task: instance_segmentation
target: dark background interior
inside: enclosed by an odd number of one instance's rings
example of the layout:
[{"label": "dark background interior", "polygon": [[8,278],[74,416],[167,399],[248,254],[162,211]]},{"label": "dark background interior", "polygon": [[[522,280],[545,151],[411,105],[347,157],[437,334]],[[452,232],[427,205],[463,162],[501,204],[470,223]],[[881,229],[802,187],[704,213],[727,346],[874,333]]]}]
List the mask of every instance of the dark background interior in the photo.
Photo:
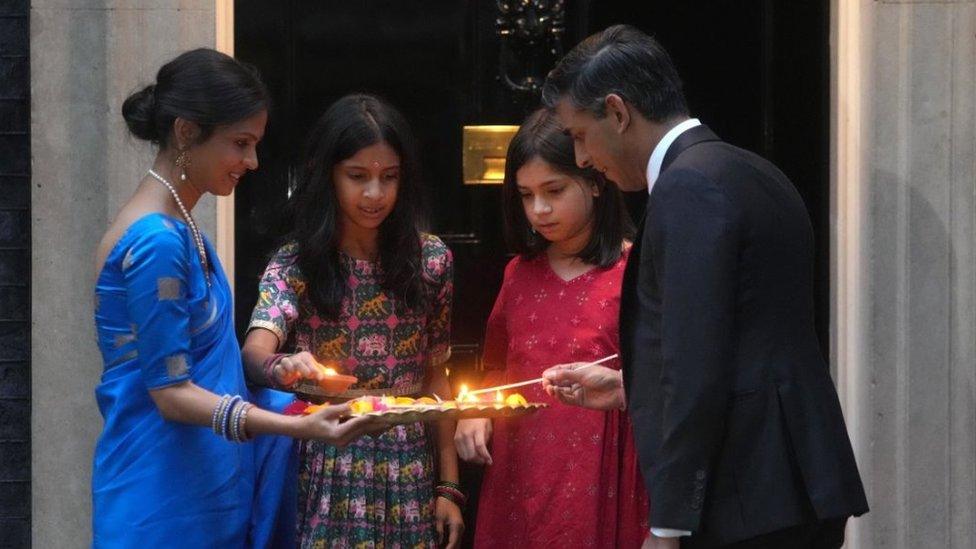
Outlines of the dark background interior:
[{"label": "dark background interior", "polygon": [[[499,186],[463,186],[461,172],[461,128],[467,124],[516,124],[538,104],[535,96],[508,90],[497,77],[501,40],[496,32],[497,5],[495,1],[475,0],[262,1],[238,0],[235,4],[235,40],[237,57],[258,66],[272,91],[275,102],[265,140],[260,147],[260,171],[248,175],[236,192],[236,310],[239,334],[243,335],[256,295],[257,281],[280,235],[275,224],[309,127],[331,102],[348,92],[365,91],[382,95],[404,112],[418,137],[430,203],[432,231],[442,237],[453,250],[456,259],[452,378],[477,380],[483,328],[508,258],[501,236]],[[691,112],[728,142],[759,153],[777,164],[793,181],[807,203],[817,240],[816,277],[817,328],[825,355],[828,343],[829,253],[828,197],[829,127],[828,3],[824,0],[806,2],[763,0],[666,0],[635,2],[628,0],[582,1],[567,3],[561,47],[564,52],[588,35],[614,23],[630,23],[655,36],[669,51],[684,81]],[[465,484],[476,494],[479,475],[477,468],[464,468]],[[647,193],[635,193],[627,199],[633,212],[640,212]],[[535,68],[544,77],[546,54]],[[473,528],[473,514],[469,512],[469,535]]]}]

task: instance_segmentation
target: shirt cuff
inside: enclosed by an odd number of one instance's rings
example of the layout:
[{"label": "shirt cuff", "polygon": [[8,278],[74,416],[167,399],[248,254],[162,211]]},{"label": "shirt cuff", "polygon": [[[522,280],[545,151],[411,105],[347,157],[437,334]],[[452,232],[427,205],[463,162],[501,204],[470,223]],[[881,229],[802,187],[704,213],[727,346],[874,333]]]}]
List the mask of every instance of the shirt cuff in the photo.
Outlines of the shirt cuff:
[{"label": "shirt cuff", "polygon": [[691,531],[674,529],[666,528],[662,528],[652,527],[650,530],[653,535],[660,538],[670,538],[687,536],[691,536]]}]

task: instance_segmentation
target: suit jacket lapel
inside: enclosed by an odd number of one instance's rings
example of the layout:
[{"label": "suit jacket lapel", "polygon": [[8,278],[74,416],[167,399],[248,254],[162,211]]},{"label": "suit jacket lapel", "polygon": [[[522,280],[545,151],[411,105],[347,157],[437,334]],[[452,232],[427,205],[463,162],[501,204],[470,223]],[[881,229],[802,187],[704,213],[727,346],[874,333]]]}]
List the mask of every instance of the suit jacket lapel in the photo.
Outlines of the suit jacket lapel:
[{"label": "suit jacket lapel", "polygon": [[[646,209],[639,226],[628,258],[621,289],[621,307],[619,331],[622,357],[622,365],[625,390],[629,395],[629,383],[633,350],[630,346],[636,310],[639,306],[637,288],[641,254],[651,252],[642,250],[643,234],[646,229],[648,211]],[[701,142],[721,140],[706,126],[702,125],[690,129],[681,134],[670,146],[663,160],[659,178],[682,152]],[[648,202],[654,197],[652,192]]]},{"label": "suit jacket lapel", "polygon": [[669,148],[663,160],[659,177],[663,176],[665,172],[668,168],[680,154],[689,148],[699,143],[710,141],[721,141],[717,135],[705,125],[699,125],[686,131],[679,135]]}]

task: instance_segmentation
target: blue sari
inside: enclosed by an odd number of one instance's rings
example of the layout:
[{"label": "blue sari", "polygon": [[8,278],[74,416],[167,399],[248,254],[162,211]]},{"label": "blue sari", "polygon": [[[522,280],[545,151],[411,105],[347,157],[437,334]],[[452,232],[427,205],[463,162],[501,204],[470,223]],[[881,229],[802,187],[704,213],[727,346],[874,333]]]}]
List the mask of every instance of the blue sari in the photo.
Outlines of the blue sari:
[{"label": "blue sari", "polygon": [[213,269],[209,288],[189,228],[181,221],[162,214],[148,214],[133,223],[112,249],[95,284],[95,325],[105,368],[95,394],[105,424],[95,449],[93,479],[93,547],[171,546],[176,547],[260,547],[288,545],[294,529],[294,455],[290,438],[273,436],[260,437],[253,443],[235,444],[218,437],[209,428],[164,420],[148,391],[189,381],[216,394],[241,395],[264,408],[281,409],[292,397],[270,390],[248,393],[233,323],[233,303],[229,285],[209,240],[205,244]]}]

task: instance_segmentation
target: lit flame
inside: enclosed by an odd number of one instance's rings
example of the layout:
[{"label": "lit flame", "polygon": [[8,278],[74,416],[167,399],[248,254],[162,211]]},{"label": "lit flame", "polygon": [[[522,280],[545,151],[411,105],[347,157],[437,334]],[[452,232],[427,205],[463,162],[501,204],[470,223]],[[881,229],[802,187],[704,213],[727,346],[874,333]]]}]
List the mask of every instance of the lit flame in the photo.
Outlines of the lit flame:
[{"label": "lit flame", "polygon": [[333,376],[338,375],[337,371],[332,368],[326,367],[323,369],[323,373],[327,376]]},{"label": "lit flame", "polygon": [[505,403],[504,402],[504,398],[500,390],[497,390],[496,393],[495,398],[495,402],[499,404]]},{"label": "lit flame", "polygon": [[465,402],[479,402],[479,399],[477,395],[470,394],[468,388],[466,384],[462,384],[456,401],[460,403]]}]

